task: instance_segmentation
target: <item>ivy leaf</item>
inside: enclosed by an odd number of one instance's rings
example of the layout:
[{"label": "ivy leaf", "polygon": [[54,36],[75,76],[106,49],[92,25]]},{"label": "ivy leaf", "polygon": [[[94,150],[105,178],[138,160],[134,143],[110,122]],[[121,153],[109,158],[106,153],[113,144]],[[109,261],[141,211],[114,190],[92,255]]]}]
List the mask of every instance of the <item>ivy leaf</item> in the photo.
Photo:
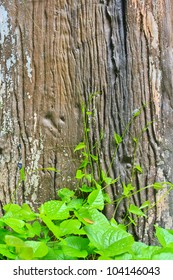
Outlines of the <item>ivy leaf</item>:
[{"label": "ivy leaf", "polygon": [[86,175],[83,173],[82,172],[79,168],[76,173],[76,179],[81,179]]},{"label": "ivy leaf", "polygon": [[98,189],[93,191],[89,194],[88,199],[88,201],[87,199],[89,205],[93,208],[100,209],[98,210],[103,210],[104,206],[104,198],[102,192],[103,191]]},{"label": "ivy leaf", "polygon": [[111,177],[107,177],[104,172],[103,169],[101,173],[102,175],[103,181],[108,185],[110,185],[112,182],[113,181]]},{"label": "ivy leaf", "polygon": [[130,184],[129,184],[126,186],[123,182],[123,196],[124,194],[127,198],[131,190],[134,190],[135,187]]},{"label": "ivy leaf", "polygon": [[3,221],[4,223],[16,232],[22,234],[26,233],[25,232],[24,227],[25,226],[25,222],[21,220],[13,218],[4,218]]},{"label": "ivy leaf", "polygon": [[23,166],[20,170],[20,179],[21,181],[25,181],[26,180],[25,171],[25,170]]},{"label": "ivy leaf", "polygon": [[73,196],[74,196],[75,192],[67,188],[63,188],[58,191],[58,195],[61,199],[61,200],[65,202],[69,202]]},{"label": "ivy leaf", "polygon": [[142,167],[139,165],[135,165],[135,167],[134,168],[141,173],[143,173]]},{"label": "ivy leaf", "polygon": [[151,204],[152,203],[148,200],[144,202],[140,207],[140,209],[142,209],[150,206]]},{"label": "ivy leaf", "polygon": [[173,248],[173,234],[169,233],[171,232],[166,229],[160,228],[162,227],[155,226],[156,230],[156,236],[158,239],[160,243],[163,247],[166,247]]},{"label": "ivy leaf", "polygon": [[36,241],[25,241],[25,246],[32,248],[33,254],[33,258],[37,259],[40,258],[44,257],[48,252],[48,248],[46,244],[44,242]]},{"label": "ivy leaf", "polygon": [[121,136],[119,134],[115,133],[114,134],[114,138],[117,145],[119,145],[123,140]]},{"label": "ivy leaf", "polygon": [[60,243],[63,253],[67,256],[81,258],[86,258],[88,254],[88,248],[89,240],[86,238],[84,238],[76,236],[71,236],[66,238]]},{"label": "ivy leaf", "polygon": [[81,222],[79,220],[75,219],[71,219],[63,221],[60,225],[60,230],[62,231],[62,235],[78,234],[79,233],[80,225],[81,227]]},{"label": "ivy leaf", "polygon": [[135,109],[132,114],[133,114],[133,116],[134,118],[140,115],[141,113],[141,109]]},{"label": "ivy leaf", "polygon": [[75,152],[79,150],[81,150],[85,148],[86,146],[84,142],[81,142],[75,147],[74,152]]},{"label": "ivy leaf", "polygon": [[61,230],[60,230],[59,226],[57,226],[52,222],[50,218],[45,216],[46,215],[41,214],[40,217],[47,227],[54,235],[58,240],[59,238],[62,234]]},{"label": "ivy leaf", "polygon": [[155,190],[159,190],[163,189],[164,185],[158,182],[155,182],[153,185],[153,186]]},{"label": "ivy leaf", "polygon": [[135,205],[131,204],[128,210],[130,212],[133,214],[134,214],[138,216],[142,216],[146,217],[146,216],[140,208]]},{"label": "ivy leaf", "polygon": [[9,250],[7,245],[5,244],[0,244],[0,253],[1,255],[6,257],[10,260],[15,260],[16,259],[16,255],[10,252],[10,250]]},{"label": "ivy leaf", "polygon": [[69,216],[69,210],[65,202],[61,201],[51,200],[52,201],[48,201],[41,205],[40,209],[39,207],[40,213],[41,214],[43,214],[50,218],[52,220],[63,220],[68,218]]},{"label": "ivy leaf", "polygon": [[83,185],[82,186],[80,189],[82,192],[87,192],[87,193],[92,191],[95,189],[92,187],[90,187],[85,184]]}]

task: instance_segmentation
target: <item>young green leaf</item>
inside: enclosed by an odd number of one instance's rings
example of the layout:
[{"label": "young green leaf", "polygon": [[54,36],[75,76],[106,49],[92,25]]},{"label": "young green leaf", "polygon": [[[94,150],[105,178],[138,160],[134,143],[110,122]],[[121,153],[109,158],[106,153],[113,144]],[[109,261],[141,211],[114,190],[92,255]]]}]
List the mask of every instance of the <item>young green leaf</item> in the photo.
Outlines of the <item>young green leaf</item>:
[{"label": "young green leaf", "polygon": [[87,192],[85,193],[91,192],[95,189],[92,187],[90,187],[85,184],[83,185],[82,186],[80,189],[82,192]]},{"label": "young green leaf", "polygon": [[25,224],[25,222],[21,220],[14,218],[4,218],[3,221],[4,223],[16,232],[20,234],[24,234],[25,232],[24,228]]},{"label": "young green leaf", "polygon": [[62,234],[61,230],[60,230],[59,226],[55,225],[48,216],[47,218],[46,216],[41,214],[40,217],[47,227],[54,235],[58,240]]},{"label": "young green leaf", "polygon": [[162,227],[155,226],[156,230],[156,236],[158,239],[160,243],[163,247],[166,247],[173,248],[173,234],[172,234],[166,229],[160,228]]},{"label": "young green leaf", "polygon": [[142,167],[139,165],[135,165],[134,169],[135,167],[135,171],[136,170],[140,172],[141,173],[143,173]]},{"label": "young green leaf", "polygon": [[153,186],[155,190],[159,190],[163,189],[164,185],[162,183],[156,182],[153,184]]},{"label": "young green leaf", "polygon": [[72,236],[65,238],[60,244],[63,252],[66,256],[82,258],[86,258],[88,254],[88,248],[89,240],[86,238],[84,238],[76,236]]},{"label": "young green leaf", "polygon": [[11,252],[11,250],[9,250],[8,246],[5,244],[0,244],[0,255],[6,258],[3,258],[6,259],[7,258],[9,260],[15,260],[16,258],[16,254]]},{"label": "young green leaf", "polygon": [[62,222],[61,221],[60,227],[60,231],[61,229],[62,235],[78,234],[80,232],[79,230],[81,226],[81,222],[79,220],[75,219],[68,219],[70,220],[66,220]]},{"label": "young green leaf", "polygon": [[86,175],[83,173],[82,172],[79,168],[76,173],[76,179],[81,179]]},{"label": "young green leaf", "polygon": [[71,200],[67,205],[67,206],[70,211],[73,210],[77,210],[81,208],[84,200],[81,198],[75,198]]},{"label": "young green leaf", "polygon": [[58,195],[61,199],[61,200],[65,202],[69,202],[70,201],[72,197],[74,197],[75,192],[67,188],[63,188],[59,190],[58,191]]},{"label": "young green leaf", "polygon": [[138,216],[142,216],[146,217],[146,216],[140,208],[135,205],[131,204],[128,210],[129,212]]},{"label": "young green leaf", "polygon": [[142,209],[150,206],[151,204],[152,203],[148,200],[144,202],[140,207],[140,209]]},{"label": "young green leaf", "polygon": [[40,213],[41,214],[43,214],[50,218],[52,220],[63,220],[68,218],[69,216],[69,210],[65,202],[61,201],[51,200],[52,201],[48,201],[41,205],[40,209],[39,207]]},{"label": "young green leaf", "polygon": [[20,179],[21,181],[25,181],[26,180],[25,171],[25,170],[23,166],[20,170]]},{"label": "young green leaf", "polygon": [[141,109],[135,109],[133,112],[133,116],[134,118],[140,115],[141,113]]},{"label": "young green leaf", "polygon": [[81,142],[75,147],[74,152],[75,152],[79,150],[81,150],[85,148],[86,146],[84,142]]},{"label": "young green leaf", "polygon": [[89,205],[91,206],[89,207],[95,208],[101,210],[103,210],[104,206],[104,199],[103,194],[101,188],[100,190],[98,189],[93,191],[89,194],[88,199],[88,201],[87,199]]},{"label": "young green leaf", "polygon": [[39,259],[43,257],[48,253],[48,249],[47,245],[43,242],[37,241],[32,241],[28,240],[30,241],[25,241],[25,246],[28,247],[32,248],[33,253],[33,257],[31,258],[35,259]]},{"label": "young green leaf", "polygon": [[116,228],[110,225],[105,228],[104,231],[98,232],[98,228],[95,224],[90,226],[85,226],[84,229],[85,230],[90,241],[97,249],[97,253],[101,255],[106,255],[110,257],[112,256],[119,255],[123,253],[128,252],[132,246],[134,242],[133,236],[125,231],[118,228]]},{"label": "young green leaf", "polygon": [[129,183],[127,186],[123,183],[123,195],[127,197],[128,197],[130,192],[136,188]]},{"label": "young green leaf", "polygon": [[102,170],[101,172],[103,180],[107,185],[110,185],[112,182],[113,181],[111,177],[107,177],[104,171]]},{"label": "young green leaf", "polygon": [[119,134],[115,133],[114,134],[114,138],[117,145],[119,145],[123,140],[121,136]]}]

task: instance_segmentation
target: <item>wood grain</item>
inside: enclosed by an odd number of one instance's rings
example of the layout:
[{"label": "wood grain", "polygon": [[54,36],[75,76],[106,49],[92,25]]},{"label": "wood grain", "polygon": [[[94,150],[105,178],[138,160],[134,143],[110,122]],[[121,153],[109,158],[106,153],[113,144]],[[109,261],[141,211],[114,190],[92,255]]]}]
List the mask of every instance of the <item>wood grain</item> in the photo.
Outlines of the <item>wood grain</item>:
[{"label": "wood grain", "polygon": [[[155,181],[173,180],[172,171],[173,162],[172,157],[172,136],[173,132],[172,119],[172,44],[172,23],[173,9],[171,0],[162,0],[156,1],[146,0],[108,1],[90,0],[86,1],[64,0],[54,0],[6,1],[1,0],[0,4],[2,17],[1,40],[1,72],[0,119],[1,128],[0,141],[0,198],[3,204],[9,202],[15,193],[15,201],[20,203],[24,201],[36,208],[44,201],[55,198],[58,189],[65,186],[75,187],[75,170],[79,163],[79,159],[73,151],[76,144],[82,140],[83,124],[81,113],[81,99],[87,104],[90,94],[96,92],[102,92],[92,102],[89,109],[95,114],[90,124],[91,133],[90,143],[100,142],[101,150],[99,155],[101,168],[108,171],[111,176],[115,178],[121,176],[120,183],[107,190],[114,199],[122,192],[121,182],[129,183],[130,177],[130,171],[133,165],[134,142],[133,138],[138,136],[142,129],[148,125],[148,130],[141,135],[136,164],[140,164],[143,169],[143,174],[137,174],[134,178],[133,183],[138,189]],[[157,206],[153,208],[150,214],[149,225],[144,219],[140,219],[137,227],[133,229],[137,237],[150,243],[153,237],[153,224],[157,223],[169,227],[173,227],[172,193]],[[113,160],[115,148],[114,132],[122,135],[133,113],[141,107],[143,108],[140,116],[135,119],[125,137],[125,144],[121,144],[117,157]],[[146,200],[156,201],[162,194],[157,194],[152,190],[148,190],[132,198],[134,202],[139,206]],[[21,166],[25,166],[28,180],[15,191],[19,176]],[[128,203],[119,206],[117,218],[120,222],[123,218]],[[61,171],[57,173],[49,171],[36,171],[37,169],[51,166]],[[107,214],[110,218],[115,207],[107,207]],[[104,135],[101,143],[100,134]],[[95,174],[99,172],[95,166]]]}]

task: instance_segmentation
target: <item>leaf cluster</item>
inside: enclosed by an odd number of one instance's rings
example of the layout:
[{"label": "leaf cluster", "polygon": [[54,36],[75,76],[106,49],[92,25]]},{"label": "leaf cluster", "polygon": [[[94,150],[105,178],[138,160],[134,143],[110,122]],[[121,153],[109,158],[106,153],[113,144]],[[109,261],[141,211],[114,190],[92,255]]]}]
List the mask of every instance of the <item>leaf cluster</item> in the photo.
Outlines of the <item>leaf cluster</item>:
[{"label": "leaf cluster", "polygon": [[[114,260],[118,259],[143,260],[173,259],[173,231],[161,228],[156,226],[156,236],[160,244],[159,246],[149,246],[140,242],[136,242],[131,234],[126,231],[126,227],[122,224],[118,224],[115,219],[108,220],[102,212],[104,205],[104,197],[103,190],[99,189],[91,190],[86,198],[77,197],[74,191],[65,188],[58,191],[59,199],[48,201],[41,205],[36,213],[26,204],[20,206],[16,204],[8,204],[4,206],[5,213],[0,220],[0,259],[17,260],[74,260],[81,259],[86,260],[90,259],[95,260]],[[140,216],[141,212],[132,205],[130,211]]]}]

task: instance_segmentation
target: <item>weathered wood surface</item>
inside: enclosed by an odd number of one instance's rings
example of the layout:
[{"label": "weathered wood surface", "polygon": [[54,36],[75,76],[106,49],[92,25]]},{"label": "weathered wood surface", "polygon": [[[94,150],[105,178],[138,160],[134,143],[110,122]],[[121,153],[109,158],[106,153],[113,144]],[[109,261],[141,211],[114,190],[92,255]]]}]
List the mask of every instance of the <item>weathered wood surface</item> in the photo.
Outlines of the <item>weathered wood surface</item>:
[{"label": "weathered wood surface", "polygon": [[[172,142],[173,132],[172,64],[172,34],[173,3],[169,0],[154,1],[150,0],[115,0],[100,1],[96,0],[58,0],[6,1],[0,0],[1,63],[0,120],[1,129],[0,136],[0,196],[3,203],[9,202],[14,193],[19,176],[19,167],[24,166],[28,175],[27,182],[16,191],[15,201],[20,203],[25,201],[36,207],[42,202],[55,197],[57,189],[64,186],[74,187],[75,168],[79,164],[73,151],[74,147],[82,138],[82,122],[80,104],[82,98],[87,102],[90,94],[96,91],[103,93],[94,99],[91,108],[95,113],[91,141],[95,141],[103,131],[104,136],[100,158],[102,167],[108,169],[113,157],[115,147],[113,137],[115,131],[122,135],[126,125],[136,109],[140,109],[143,104],[147,104],[139,117],[134,121],[126,138],[126,145],[122,145],[117,157],[110,170],[110,175],[116,177],[121,173],[121,181],[127,180],[133,159],[133,145],[132,137],[136,137],[147,124],[154,121],[149,127],[148,131],[142,135],[138,155],[138,162],[144,170],[143,174],[139,174],[135,180],[138,188],[151,183],[155,180],[173,180],[172,170],[173,166],[173,146]],[[158,222],[164,226],[173,227],[173,195],[168,196],[150,214],[150,226],[141,218],[139,229],[135,227],[136,235],[143,239],[150,241],[153,231],[152,224]],[[135,197],[135,202],[139,205],[147,199],[155,200],[160,198],[161,193],[156,195],[153,191],[148,191]],[[32,172],[39,168],[50,166],[56,168],[62,172],[58,174],[51,172]],[[114,197],[121,191],[120,187],[113,186],[110,192]],[[118,211],[119,219],[123,217],[126,204]],[[109,216],[115,210],[108,208]]]}]

